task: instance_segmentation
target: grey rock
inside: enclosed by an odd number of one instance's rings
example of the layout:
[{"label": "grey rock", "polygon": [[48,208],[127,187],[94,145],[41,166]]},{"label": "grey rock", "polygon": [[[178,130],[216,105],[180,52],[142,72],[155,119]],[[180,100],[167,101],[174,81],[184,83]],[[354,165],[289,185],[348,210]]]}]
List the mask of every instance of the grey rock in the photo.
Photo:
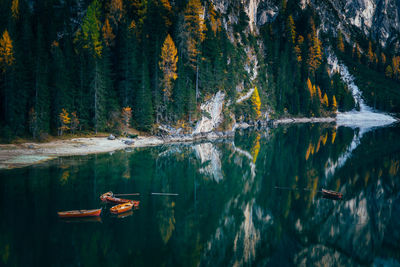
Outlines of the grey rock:
[{"label": "grey rock", "polygon": [[114,140],[117,138],[113,135],[111,134],[106,138],[109,140]]}]

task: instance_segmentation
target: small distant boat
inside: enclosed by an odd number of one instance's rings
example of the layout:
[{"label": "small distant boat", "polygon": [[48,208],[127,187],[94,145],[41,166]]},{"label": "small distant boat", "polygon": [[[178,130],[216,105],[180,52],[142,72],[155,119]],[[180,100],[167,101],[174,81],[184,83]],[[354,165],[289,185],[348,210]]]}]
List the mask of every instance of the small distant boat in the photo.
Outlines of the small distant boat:
[{"label": "small distant boat", "polygon": [[58,212],[57,211],[59,218],[74,218],[91,217],[100,216],[102,209],[100,208],[101,209],[85,210],[75,210]]},{"label": "small distant boat", "polygon": [[325,189],[322,189],[322,192],[323,196],[330,198],[342,199],[343,195],[342,193],[329,190]]},{"label": "small distant boat", "polygon": [[106,202],[112,203],[115,204],[132,203],[136,209],[139,205],[140,201],[138,201],[127,199],[120,198],[114,197],[114,196],[113,192],[109,191],[110,192],[105,193],[100,196],[101,201]]},{"label": "small distant boat", "polygon": [[132,210],[134,204],[130,202],[128,202],[114,206],[111,209],[110,207],[110,212],[114,214],[119,214]]}]

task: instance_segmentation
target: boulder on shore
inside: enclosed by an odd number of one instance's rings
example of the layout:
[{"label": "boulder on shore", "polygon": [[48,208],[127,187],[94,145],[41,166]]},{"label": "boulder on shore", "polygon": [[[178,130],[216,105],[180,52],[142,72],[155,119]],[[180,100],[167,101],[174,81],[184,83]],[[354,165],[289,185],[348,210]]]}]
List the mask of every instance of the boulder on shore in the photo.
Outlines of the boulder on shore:
[{"label": "boulder on shore", "polygon": [[113,135],[111,134],[106,138],[109,140],[114,140],[117,138]]}]

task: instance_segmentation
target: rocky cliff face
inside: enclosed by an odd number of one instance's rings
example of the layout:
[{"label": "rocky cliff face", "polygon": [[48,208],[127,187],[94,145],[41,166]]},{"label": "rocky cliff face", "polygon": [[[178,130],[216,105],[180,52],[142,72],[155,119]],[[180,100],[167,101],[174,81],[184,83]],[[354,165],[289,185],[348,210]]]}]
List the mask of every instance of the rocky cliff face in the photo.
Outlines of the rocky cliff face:
[{"label": "rocky cliff face", "polygon": [[322,1],[312,0],[307,0],[308,4],[318,13],[322,21],[322,26],[325,31],[335,31],[339,29],[345,33],[348,40],[354,38],[354,34],[358,32],[379,42],[384,47],[392,43],[398,50],[400,31],[400,2],[396,0],[352,0],[348,1],[344,0],[326,0]]},{"label": "rocky cliff face", "polygon": [[[372,38],[380,43],[384,47],[388,45],[394,45],[395,49],[399,49],[400,27],[400,1],[396,0],[302,0],[297,2],[303,11],[309,6],[318,14],[321,20],[321,29],[326,32],[332,32],[335,34],[337,30],[341,30],[349,41],[354,38],[356,34],[362,34],[368,38]],[[253,32],[257,32],[259,27],[274,20],[280,11],[279,7],[281,1],[273,0],[242,0],[241,2],[245,11],[249,18],[249,29]],[[230,1],[226,0],[213,0],[213,3],[222,14],[228,13]]]}]

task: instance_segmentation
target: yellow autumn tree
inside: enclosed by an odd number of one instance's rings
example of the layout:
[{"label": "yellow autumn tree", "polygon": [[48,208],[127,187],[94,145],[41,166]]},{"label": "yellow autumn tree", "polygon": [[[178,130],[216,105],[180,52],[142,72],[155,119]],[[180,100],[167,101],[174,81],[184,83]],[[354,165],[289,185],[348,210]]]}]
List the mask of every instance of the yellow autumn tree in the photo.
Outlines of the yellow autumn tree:
[{"label": "yellow autumn tree", "polygon": [[296,58],[299,63],[302,62],[302,49],[301,49],[303,45],[304,41],[304,37],[301,35],[299,35],[297,39],[297,43],[294,49],[295,50]]},{"label": "yellow autumn tree", "polygon": [[[108,15],[114,25],[118,25],[118,24],[121,20],[124,14],[123,0],[111,0],[110,4],[109,13]],[[107,19],[108,21],[108,18]]]},{"label": "yellow autumn tree", "polygon": [[337,46],[340,52],[341,51],[343,53],[345,48],[344,46],[343,37],[341,31],[338,32]]},{"label": "yellow autumn tree", "polygon": [[318,97],[321,103],[323,103],[322,93],[320,88],[321,87],[317,86]]},{"label": "yellow autumn tree", "polygon": [[287,21],[286,25],[288,34],[291,41],[294,46],[296,38],[296,33],[295,24],[292,15],[289,15]]},{"label": "yellow autumn tree", "polygon": [[71,122],[71,118],[69,117],[69,113],[63,108],[61,113],[59,115],[59,121],[60,125],[59,130],[59,135],[61,136],[65,130],[66,131],[70,129],[70,127],[69,126]]},{"label": "yellow autumn tree", "polygon": [[393,77],[397,79],[400,79],[400,56],[394,56],[392,59],[392,65]]},{"label": "yellow autumn tree", "polygon": [[204,10],[200,1],[201,0],[189,0],[184,12],[184,28],[186,36],[186,45],[189,59],[194,70],[197,66],[198,56],[200,53],[200,46],[201,42],[205,39],[205,34],[206,26],[204,20]]},{"label": "yellow autumn tree", "polygon": [[0,65],[4,71],[8,66],[11,66],[14,62],[15,58],[14,57],[12,41],[7,30],[6,29],[3,33],[2,37],[0,40]]},{"label": "yellow autumn tree", "polygon": [[389,65],[388,65],[385,70],[385,73],[386,77],[391,78],[393,77],[393,70],[391,66]]},{"label": "yellow autumn tree", "polygon": [[315,25],[312,19],[311,18],[310,22],[312,30],[312,34],[308,35],[310,44],[309,50],[308,65],[308,67],[310,72],[315,73],[322,61],[322,50],[321,48],[322,44],[318,37]]},{"label": "yellow autumn tree", "polygon": [[332,105],[335,111],[336,109],[337,111],[337,103],[335,95],[333,95],[332,100]]},{"label": "yellow autumn tree", "polygon": [[251,99],[252,107],[256,115],[256,118],[259,118],[261,115],[261,102],[257,87],[255,87]]},{"label": "yellow autumn tree", "polygon": [[257,159],[260,149],[260,141],[261,137],[259,133],[257,133],[257,135],[253,143],[253,145],[251,149],[251,154],[253,159],[253,163],[255,163]]},{"label": "yellow autumn tree", "polygon": [[369,43],[369,44],[367,56],[368,60],[368,64],[372,64],[374,61],[374,54],[372,50],[372,44],[370,40]]},{"label": "yellow autumn tree", "polygon": [[19,0],[12,0],[11,11],[12,13],[12,17],[16,19],[18,18],[19,14]]},{"label": "yellow autumn tree", "polygon": [[384,66],[386,63],[386,57],[384,53],[382,51],[381,56],[381,62]]},{"label": "yellow autumn tree", "polygon": [[102,30],[103,36],[103,38],[107,46],[110,46],[113,42],[116,36],[113,33],[113,31],[108,18],[106,18],[106,19],[103,26]]},{"label": "yellow autumn tree", "polygon": [[313,97],[315,94],[314,88],[309,78],[307,80],[307,87],[309,91],[311,97]]},{"label": "yellow autumn tree", "polygon": [[221,26],[221,22],[219,18],[217,16],[214,6],[212,2],[211,1],[208,7],[208,14],[210,22],[211,29],[216,36],[217,30],[218,32]]},{"label": "yellow autumn tree", "polygon": [[173,40],[169,34],[168,34],[163,44],[161,51],[161,58],[159,62],[159,66],[163,74],[161,78],[161,87],[163,91],[164,95],[164,103],[171,96],[172,90],[173,81],[177,79],[177,61],[178,63],[177,49]]},{"label": "yellow autumn tree", "polygon": [[329,105],[329,103],[328,98],[326,93],[325,92],[322,102],[325,106],[326,107],[330,106]]}]

